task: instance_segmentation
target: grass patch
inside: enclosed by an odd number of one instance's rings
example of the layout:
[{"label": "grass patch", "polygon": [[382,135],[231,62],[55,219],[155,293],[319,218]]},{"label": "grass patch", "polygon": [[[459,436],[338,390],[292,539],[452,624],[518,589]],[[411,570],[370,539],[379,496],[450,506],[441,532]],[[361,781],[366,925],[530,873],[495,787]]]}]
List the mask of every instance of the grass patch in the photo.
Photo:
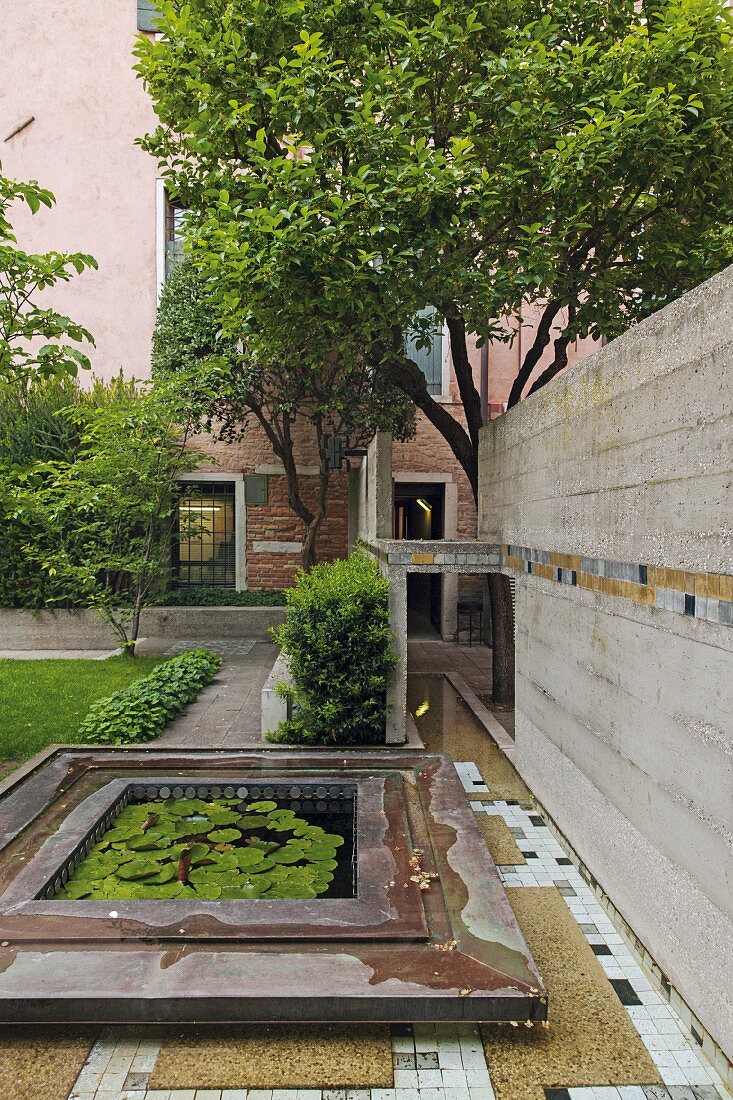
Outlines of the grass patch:
[{"label": "grass patch", "polygon": [[11,760],[21,762],[52,743],[72,743],[79,740],[78,729],[91,704],[128,685],[135,680],[150,673],[161,661],[161,657],[113,657],[105,660],[57,659],[41,660],[0,660],[0,761]]}]

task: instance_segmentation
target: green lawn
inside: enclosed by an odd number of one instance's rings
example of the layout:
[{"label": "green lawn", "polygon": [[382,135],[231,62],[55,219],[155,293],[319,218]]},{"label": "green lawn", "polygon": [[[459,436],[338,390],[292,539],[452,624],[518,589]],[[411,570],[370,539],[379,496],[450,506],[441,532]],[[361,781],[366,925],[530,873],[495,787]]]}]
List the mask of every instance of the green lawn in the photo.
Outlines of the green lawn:
[{"label": "green lawn", "polygon": [[51,743],[68,743],[76,741],[79,723],[93,702],[110,694],[149,672],[160,662],[161,658],[142,658],[113,657],[105,660],[52,659],[48,660],[0,660],[0,770],[4,761],[22,761]]}]

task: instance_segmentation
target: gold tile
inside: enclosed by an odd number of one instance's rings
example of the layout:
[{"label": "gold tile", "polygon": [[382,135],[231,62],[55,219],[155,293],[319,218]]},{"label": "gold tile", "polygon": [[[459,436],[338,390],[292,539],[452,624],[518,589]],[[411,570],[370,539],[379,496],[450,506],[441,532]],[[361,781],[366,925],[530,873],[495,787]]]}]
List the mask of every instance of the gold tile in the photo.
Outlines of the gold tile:
[{"label": "gold tile", "polygon": [[710,598],[719,599],[719,585],[720,579],[718,575],[713,573],[705,574],[706,580],[706,588],[704,595]]},{"label": "gold tile", "polygon": [[648,585],[656,587],[664,587],[664,570],[659,567],[649,566],[647,574],[648,580]]},{"label": "gold tile", "polygon": [[434,562],[434,555],[430,553],[412,553],[412,564],[419,565],[432,565]]},{"label": "gold tile", "polygon": [[687,571],[683,573],[684,582],[684,592],[694,595],[696,591],[697,574]]},{"label": "gold tile", "polygon": [[729,601],[733,600],[733,576],[729,575],[719,575],[719,599]]}]

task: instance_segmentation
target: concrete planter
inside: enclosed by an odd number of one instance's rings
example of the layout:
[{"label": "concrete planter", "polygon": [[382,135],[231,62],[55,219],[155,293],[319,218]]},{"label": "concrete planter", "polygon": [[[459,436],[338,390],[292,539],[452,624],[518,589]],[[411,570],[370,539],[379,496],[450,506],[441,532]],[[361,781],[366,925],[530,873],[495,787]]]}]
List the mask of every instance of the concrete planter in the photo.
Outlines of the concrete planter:
[{"label": "concrete planter", "polygon": [[280,653],[261,691],[261,733],[264,740],[269,732],[274,732],[282,722],[286,721],[290,715],[289,699],[278,696],[276,689],[279,683],[292,684],[292,679],[286,657]]},{"label": "concrete planter", "polygon": [[[286,611],[284,607],[226,607],[154,607],[145,609],[142,616],[140,637],[184,638],[248,638],[270,641],[269,629],[284,622]],[[92,611],[47,611],[37,612],[2,608],[0,612],[0,634],[3,648],[10,650],[53,649],[103,649],[116,647],[119,641],[106,623]]]}]

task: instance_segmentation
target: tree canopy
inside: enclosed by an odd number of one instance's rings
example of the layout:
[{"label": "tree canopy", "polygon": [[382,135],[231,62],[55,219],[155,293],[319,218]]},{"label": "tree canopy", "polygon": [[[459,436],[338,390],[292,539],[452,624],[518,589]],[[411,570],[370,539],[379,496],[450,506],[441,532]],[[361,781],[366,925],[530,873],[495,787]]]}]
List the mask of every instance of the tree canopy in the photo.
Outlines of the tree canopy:
[{"label": "tree canopy", "polygon": [[78,345],[94,342],[90,333],[81,325],[37,300],[37,295],[60,282],[66,282],[87,268],[97,268],[96,260],[87,254],[52,251],[44,254],[32,254],[19,249],[11,221],[11,209],[16,202],[25,203],[33,215],[43,207],[51,208],[55,201],[53,194],[33,181],[26,183],[4,177],[0,169],[0,380],[14,380],[36,374],[44,376],[75,376],[79,368],[89,368],[89,360]]},{"label": "tree canopy", "polygon": [[[447,439],[476,491],[480,404],[468,359],[467,333],[506,339],[500,319],[532,301],[542,313],[510,400],[517,400],[546,347],[554,340],[555,357],[542,382],[565,365],[569,341],[579,336],[611,337],[722,268],[731,259],[733,72],[730,14],[721,0],[548,0],[541,17],[530,0],[301,0],[274,5],[257,0],[162,2],[161,39],[140,41],[137,62],[161,122],[144,144],[160,159],[171,188],[190,209],[198,262],[211,278],[223,331],[244,342],[260,367],[288,361],[296,346],[300,365],[316,373],[364,358],[414,401]],[[466,416],[466,428],[429,394],[419,368],[404,354],[404,334],[427,305],[435,307],[450,331],[452,358]]]}]

